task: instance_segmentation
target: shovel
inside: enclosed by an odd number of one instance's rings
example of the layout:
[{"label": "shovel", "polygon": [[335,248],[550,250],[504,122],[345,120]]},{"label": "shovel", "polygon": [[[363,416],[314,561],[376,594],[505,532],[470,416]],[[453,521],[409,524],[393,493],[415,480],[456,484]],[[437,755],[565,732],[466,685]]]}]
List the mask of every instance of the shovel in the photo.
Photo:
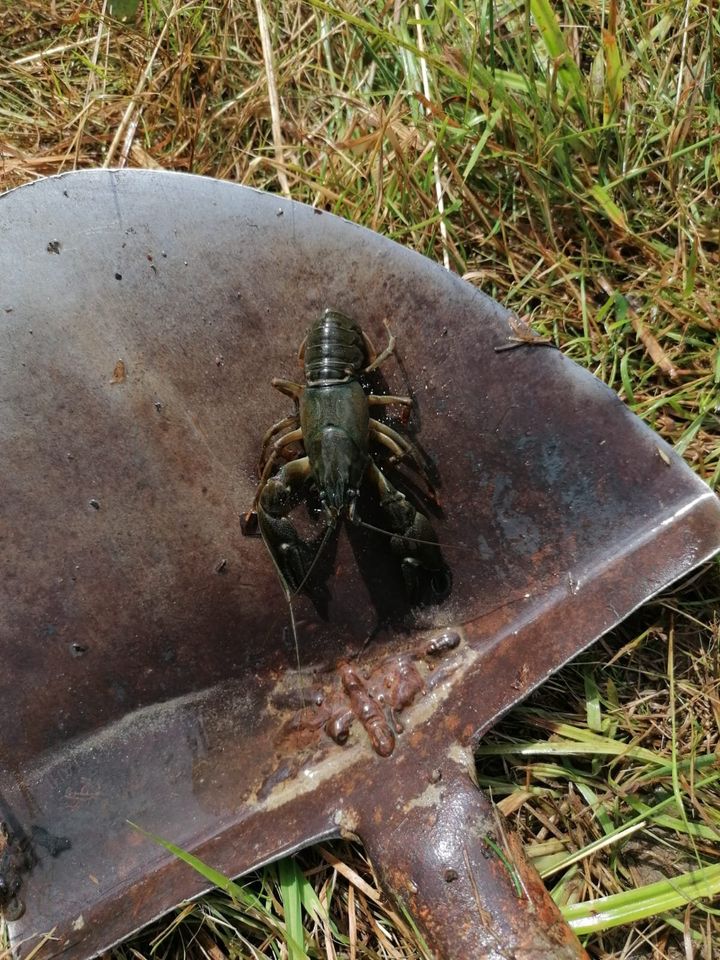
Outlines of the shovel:
[{"label": "shovel", "polygon": [[[1,526],[3,575],[0,584],[0,798],[2,887],[10,928],[15,955],[87,960],[206,887],[207,881],[129,825],[137,823],[233,877],[320,840],[350,835],[363,841],[387,891],[413,918],[434,956],[449,958],[576,958],[586,956],[493,808],[473,783],[472,745],[502,714],[644,601],[709,558],[720,546],[720,508],[711,491],[598,380],[531,335],[506,309],[422,256],[322,211],[224,182],[156,171],[89,171],[45,179],[0,197]],[[346,524],[329,549],[323,597],[304,591],[293,600],[294,627],[272,560],[260,539],[241,536],[239,520],[253,502],[261,440],[271,424],[291,413],[291,400],[270,388],[271,377],[303,378],[294,358],[308,326],[328,307],[349,315],[379,344],[387,319],[398,345],[380,371],[386,391],[413,397],[411,417],[399,430],[416,442],[435,471],[439,506],[425,506],[453,583],[439,603],[409,603],[387,535]],[[385,463],[382,468],[401,487],[403,469]]]}]

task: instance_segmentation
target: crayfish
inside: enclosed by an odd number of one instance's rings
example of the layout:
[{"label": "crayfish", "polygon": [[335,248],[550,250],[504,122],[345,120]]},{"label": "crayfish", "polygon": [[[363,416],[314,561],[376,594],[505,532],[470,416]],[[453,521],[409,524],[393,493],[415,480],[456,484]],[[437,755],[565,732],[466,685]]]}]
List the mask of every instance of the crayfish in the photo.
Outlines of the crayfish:
[{"label": "crayfish", "polygon": [[[260,479],[252,508],[244,518],[243,532],[250,534],[255,518],[288,597],[302,591],[327,540],[342,519],[389,535],[390,551],[398,557],[407,591],[412,599],[418,599],[428,580],[433,599],[442,599],[449,590],[449,575],[430,521],[388,479],[374,458],[373,448],[386,448],[392,462],[408,458],[431,492],[433,488],[420,452],[411,441],[386,424],[370,416],[371,408],[393,405],[409,408],[413,403],[410,397],[376,394],[365,390],[360,379],[378,368],[395,350],[395,339],[386,323],[390,342],[379,355],[367,335],[356,322],[338,311],[326,309],[310,328],[299,349],[298,358],[304,366],[305,384],[274,377],[271,385],[295,402],[295,412],[274,424],[264,436],[260,460]],[[325,532],[318,550],[300,537],[288,514],[313,487],[318,495]],[[365,523],[361,517],[361,486],[365,483],[374,490],[387,530]],[[302,444],[303,453],[276,468],[291,444]]]}]

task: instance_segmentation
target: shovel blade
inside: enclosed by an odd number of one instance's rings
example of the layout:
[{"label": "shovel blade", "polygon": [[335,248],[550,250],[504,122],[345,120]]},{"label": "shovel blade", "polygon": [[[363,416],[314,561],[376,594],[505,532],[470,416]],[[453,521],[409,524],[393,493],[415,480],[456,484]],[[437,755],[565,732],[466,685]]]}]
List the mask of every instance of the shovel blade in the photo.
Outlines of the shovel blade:
[{"label": "shovel blade", "polygon": [[[389,823],[398,803],[415,804],[427,789],[408,770],[436,771],[553,672],[656,592],[707,559],[720,547],[720,511],[713,495],[664,442],[630,413],[607,387],[551,348],[518,342],[529,336],[507,310],[428,260],[358,226],[295,203],[223,182],[152,171],[91,171],[41,181],[0,197],[0,318],[2,578],[0,588],[0,818],[35,846],[32,862],[20,864],[25,915],[11,926],[14,948],[24,956],[48,933],[41,956],[85,960],[186,898],[199,894],[208,883],[128,824],[160,835],[233,876],[320,839],[366,832],[376,859],[384,857],[374,812]],[[308,326],[328,306],[350,315],[379,343],[387,317],[397,338],[397,353],[381,369],[389,393],[411,395],[416,403],[407,430],[437,468],[442,509],[431,516],[454,582],[445,601],[417,609],[409,604],[385,536],[345,530],[337,539],[324,609],[303,596],[295,602],[296,650],[281,587],[261,540],[240,535],[239,520],[253,500],[260,443],[269,426],[292,412],[292,402],[270,388],[271,377],[303,378],[294,358]],[[402,732],[381,709],[393,742],[390,757],[377,750],[347,670],[355,670],[364,701],[378,706],[383,692],[402,706]]]}]

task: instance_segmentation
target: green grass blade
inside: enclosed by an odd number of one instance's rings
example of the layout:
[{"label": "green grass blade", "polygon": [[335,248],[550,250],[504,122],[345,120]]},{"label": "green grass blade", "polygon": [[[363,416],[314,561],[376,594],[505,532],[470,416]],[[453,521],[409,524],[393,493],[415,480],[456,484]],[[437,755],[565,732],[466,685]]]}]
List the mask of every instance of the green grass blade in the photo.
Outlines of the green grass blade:
[{"label": "green grass blade", "polygon": [[107,11],[110,17],[123,22],[129,22],[135,18],[139,4],[139,0],[108,0]]},{"label": "green grass blade", "polygon": [[589,669],[584,672],[584,678],[586,705],[586,715],[588,728],[595,733],[602,733],[603,729],[602,720],[602,711],[599,691],[593,671]]},{"label": "green grass blade", "polygon": [[598,204],[603,213],[617,226],[624,231],[628,231],[628,227],[625,215],[621,209],[611,197],[607,188],[600,184],[596,183],[590,188],[589,193]]},{"label": "green grass blade", "polygon": [[561,908],[563,915],[577,935],[601,931],[658,915],[703,899],[710,899],[720,894],[720,865],[713,865],[677,877],[647,885],[625,892]]},{"label": "green grass blade", "polygon": [[579,69],[568,49],[560,26],[555,13],[548,0],[531,0],[531,10],[540,32],[545,47],[557,71],[558,77],[565,91],[571,95],[575,105],[589,121],[589,113],[584,82]]},{"label": "green grass blade", "polygon": [[603,108],[603,121],[606,126],[614,125],[622,102],[624,69],[618,43],[616,28],[616,6],[617,0],[611,0],[611,10],[608,28],[602,30],[602,43],[604,60],[605,74]]},{"label": "green grass blade", "polygon": [[304,933],[302,915],[302,889],[309,883],[291,857],[287,857],[278,862],[278,870],[280,890],[288,939],[289,960],[307,960],[307,955],[303,947]]},{"label": "green grass blade", "polygon": [[273,926],[284,937],[293,960],[305,960],[306,955],[303,949],[290,934],[288,928],[278,923],[268,912],[267,908],[255,894],[210,866],[194,855],[169,841],[142,828],[128,820],[128,822],[133,828],[191,867],[211,884],[227,893],[238,904],[247,909],[260,912],[265,922]]},{"label": "green grass blade", "polygon": [[245,888],[230,879],[195,856],[176,845],[146,830],[134,823],[128,821],[131,827],[168,851],[194,869],[214,886],[224,891],[238,903],[257,909],[263,910],[261,902],[257,897]]}]

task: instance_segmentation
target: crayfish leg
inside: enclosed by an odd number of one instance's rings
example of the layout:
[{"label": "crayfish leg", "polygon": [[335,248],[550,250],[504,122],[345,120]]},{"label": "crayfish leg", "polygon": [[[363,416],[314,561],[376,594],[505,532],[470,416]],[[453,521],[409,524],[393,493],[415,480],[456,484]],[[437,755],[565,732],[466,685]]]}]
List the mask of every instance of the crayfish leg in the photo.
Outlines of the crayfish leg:
[{"label": "crayfish leg", "polygon": [[371,342],[364,333],[366,343],[372,350],[373,357],[368,367],[363,372],[368,373],[380,367],[395,351],[396,339],[391,330],[388,320],[384,318],[383,323],[388,334],[388,344],[379,355],[375,355],[375,350]]},{"label": "crayfish leg", "polygon": [[282,419],[275,423],[266,433],[263,439],[260,458],[260,463],[264,465],[264,457],[266,449],[273,437],[284,429],[289,427],[296,428],[299,426],[299,419],[296,413]]},{"label": "crayfish leg", "polygon": [[302,440],[303,436],[302,430],[300,428],[291,431],[273,443],[271,449],[270,453],[265,463],[262,475],[259,482],[253,507],[257,506],[258,500],[264,488],[276,461],[282,448],[292,443]]},{"label": "crayfish leg", "polygon": [[369,405],[393,405],[395,404],[410,407],[413,405],[413,400],[409,397],[390,395],[368,394],[367,399]]},{"label": "crayfish leg", "polygon": [[298,403],[304,390],[304,386],[293,381],[286,380],[281,378],[272,378],[271,385],[280,392],[290,397]]},{"label": "crayfish leg", "polygon": [[371,418],[369,422],[370,431],[373,438],[391,450],[395,458],[399,460],[407,456],[413,461],[418,473],[426,483],[431,497],[435,500],[435,491],[427,471],[425,463],[419,450],[413,443],[386,424]]},{"label": "crayfish leg", "polygon": [[368,404],[370,407],[375,406],[385,406],[396,405],[401,406],[401,423],[406,424],[410,417],[411,411],[414,401],[409,397],[390,395],[380,395],[371,393],[367,395]]},{"label": "crayfish leg", "polygon": [[300,364],[304,364],[304,360],[308,336],[306,335],[299,346],[297,358]]}]

